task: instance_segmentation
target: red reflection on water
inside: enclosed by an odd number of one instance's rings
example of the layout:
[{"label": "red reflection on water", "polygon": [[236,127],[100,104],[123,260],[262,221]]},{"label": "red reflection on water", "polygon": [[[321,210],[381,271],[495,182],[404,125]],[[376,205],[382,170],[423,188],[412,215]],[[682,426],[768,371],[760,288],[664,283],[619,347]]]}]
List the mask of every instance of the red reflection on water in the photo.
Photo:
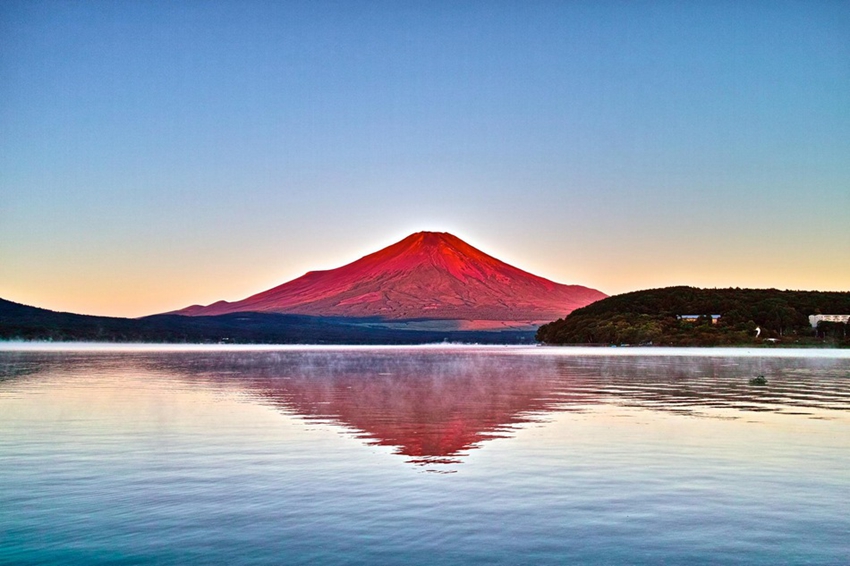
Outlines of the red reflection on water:
[{"label": "red reflection on water", "polygon": [[[554,411],[583,411],[600,404],[637,407],[689,416],[719,416],[736,419],[748,413],[777,412],[831,417],[850,410],[847,362],[776,359],[643,357],[633,359],[600,356],[548,357],[497,354],[487,350],[460,353],[411,349],[395,351],[301,352],[255,354],[221,353],[209,355],[152,355],[145,363],[159,371],[176,372],[186,379],[229,384],[293,416],[343,427],[370,444],[394,447],[396,452],[416,464],[458,463],[470,450],[479,448],[484,441],[512,436],[519,425],[545,418]],[[747,378],[757,372],[770,376],[768,387],[752,387]]]},{"label": "red reflection on water", "polygon": [[331,371],[252,380],[252,389],[261,397],[287,412],[307,419],[331,422],[359,432],[359,436],[370,444],[396,447],[396,453],[408,456],[413,463],[457,463],[460,457],[484,441],[509,436],[515,426],[535,420],[534,416],[553,409],[552,384],[545,376],[518,373],[510,368],[499,370],[493,367],[484,368],[459,366],[447,373],[443,367],[426,365],[415,372],[373,372],[361,368]]}]

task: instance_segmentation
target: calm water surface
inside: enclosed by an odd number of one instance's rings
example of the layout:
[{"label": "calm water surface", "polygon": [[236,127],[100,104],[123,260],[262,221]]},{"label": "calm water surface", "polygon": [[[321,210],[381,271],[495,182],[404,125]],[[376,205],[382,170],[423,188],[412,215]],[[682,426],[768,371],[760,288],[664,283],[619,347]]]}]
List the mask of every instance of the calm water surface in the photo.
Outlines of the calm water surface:
[{"label": "calm water surface", "polygon": [[[0,361],[0,564],[125,564],[850,564],[850,351],[573,349],[480,347],[358,348],[277,348],[19,347],[4,345]],[[757,374],[768,378],[767,386],[750,386],[747,380]]]}]

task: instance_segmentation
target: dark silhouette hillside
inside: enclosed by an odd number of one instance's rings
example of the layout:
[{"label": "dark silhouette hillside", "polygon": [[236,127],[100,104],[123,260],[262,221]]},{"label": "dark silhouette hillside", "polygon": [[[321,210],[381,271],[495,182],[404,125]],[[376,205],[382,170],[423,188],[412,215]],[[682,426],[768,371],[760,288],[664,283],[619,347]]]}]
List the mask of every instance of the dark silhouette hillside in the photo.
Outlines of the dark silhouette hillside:
[{"label": "dark silhouette hillside", "polygon": [[[702,289],[690,287],[670,287],[639,291],[613,296],[576,310],[565,317],[541,326],[537,334],[538,341],[553,344],[576,343],[694,345],[728,345],[769,343],[850,345],[850,333],[842,323],[821,323],[816,331],[812,329],[808,316],[814,314],[850,314],[850,292],[782,291],[771,289]],[[696,319],[681,318],[683,315],[698,315]],[[721,315],[713,322],[711,315]]]}]

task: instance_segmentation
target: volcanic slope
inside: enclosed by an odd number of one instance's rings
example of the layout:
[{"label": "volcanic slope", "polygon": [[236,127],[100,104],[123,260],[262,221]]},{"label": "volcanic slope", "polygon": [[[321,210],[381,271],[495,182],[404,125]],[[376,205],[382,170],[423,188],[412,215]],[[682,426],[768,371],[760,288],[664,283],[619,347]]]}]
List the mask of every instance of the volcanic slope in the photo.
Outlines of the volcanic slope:
[{"label": "volcanic slope", "polygon": [[516,268],[488,255],[449,233],[417,232],[390,246],[337,269],[310,272],[299,278],[236,302],[220,301],[207,306],[194,305],[174,313],[191,316],[204,316],[253,311],[298,314],[331,317],[374,317],[397,322],[408,320],[456,321],[455,329],[514,328],[537,324],[562,317],[571,311],[606,297],[602,292],[582,286],[559,284]]}]

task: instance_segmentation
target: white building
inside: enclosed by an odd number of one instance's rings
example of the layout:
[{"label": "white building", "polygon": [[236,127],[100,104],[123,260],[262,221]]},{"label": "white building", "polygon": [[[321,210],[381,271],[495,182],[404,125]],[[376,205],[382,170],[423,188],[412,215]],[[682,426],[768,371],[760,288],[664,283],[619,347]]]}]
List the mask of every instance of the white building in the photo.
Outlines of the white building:
[{"label": "white building", "polygon": [[721,314],[703,315],[697,315],[685,314],[683,315],[677,315],[677,317],[680,321],[692,323],[697,323],[701,316],[711,316],[711,323],[716,325],[721,317]]},{"label": "white building", "polygon": [[850,315],[844,314],[845,315],[829,314],[819,314],[817,315],[811,315],[808,317],[812,328],[816,328],[819,322],[824,321],[831,322],[835,322],[848,323],[850,320]]}]

